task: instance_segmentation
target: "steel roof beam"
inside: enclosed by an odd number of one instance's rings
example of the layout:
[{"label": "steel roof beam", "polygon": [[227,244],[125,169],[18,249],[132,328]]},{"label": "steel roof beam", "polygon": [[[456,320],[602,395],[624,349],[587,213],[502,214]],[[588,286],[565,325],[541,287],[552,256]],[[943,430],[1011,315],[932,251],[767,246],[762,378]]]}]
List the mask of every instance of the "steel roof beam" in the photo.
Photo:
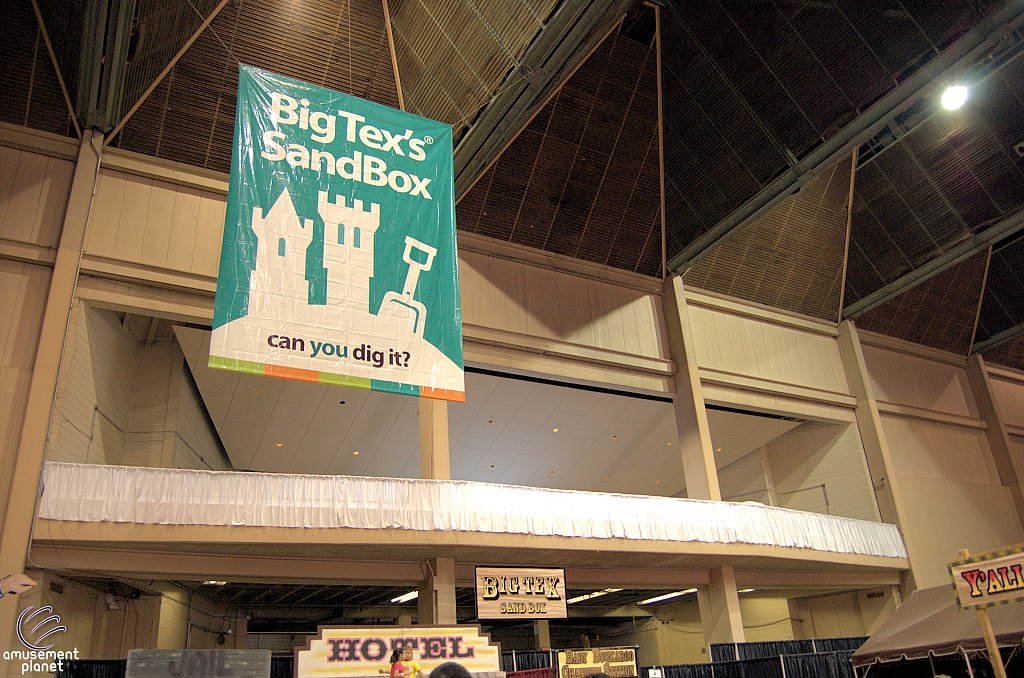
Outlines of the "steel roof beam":
[{"label": "steel roof beam", "polygon": [[972,347],[972,353],[977,353],[1004,343],[1024,333],[1024,323],[1021,323],[1002,331],[983,341],[976,342]]},{"label": "steel roof beam", "polygon": [[504,84],[463,137],[454,153],[456,198],[461,198],[497,157],[528,123],[549,96],[575,69],[603,36],[603,31],[594,31],[611,13],[616,20],[629,2],[625,0],[565,0],[536,37],[516,68],[509,73]]},{"label": "steel roof beam", "polygon": [[856,318],[881,305],[908,290],[1014,234],[1024,228],[1024,209],[993,225],[937,257],[843,309],[843,318]]},{"label": "steel roof beam", "polygon": [[984,20],[913,74],[904,82],[783,173],[669,261],[668,266],[670,272],[682,273],[707,254],[816,176],[818,172],[834,163],[874,136],[895,118],[923,97],[935,94],[939,87],[952,81],[966,69],[1024,24],[1024,3],[1014,2]]}]

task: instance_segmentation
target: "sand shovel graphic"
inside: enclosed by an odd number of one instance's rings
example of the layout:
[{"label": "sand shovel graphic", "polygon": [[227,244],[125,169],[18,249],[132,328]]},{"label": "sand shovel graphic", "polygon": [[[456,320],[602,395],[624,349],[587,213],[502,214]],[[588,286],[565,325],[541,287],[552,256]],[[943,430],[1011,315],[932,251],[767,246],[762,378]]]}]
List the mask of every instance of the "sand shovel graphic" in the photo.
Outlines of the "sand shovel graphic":
[{"label": "sand shovel graphic", "polygon": [[[437,249],[408,236],[405,239],[405,249],[403,255],[403,260],[410,265],[402,292],[389,291],[384,297],[378,315],[396,317],[410,322],[412,334],[422,338],[427,311],[426,307],[414,298],[420,272],[430,270]],[[413,250],[417,250],[427,256],[425,262],[418,262],[412,257]]]}]

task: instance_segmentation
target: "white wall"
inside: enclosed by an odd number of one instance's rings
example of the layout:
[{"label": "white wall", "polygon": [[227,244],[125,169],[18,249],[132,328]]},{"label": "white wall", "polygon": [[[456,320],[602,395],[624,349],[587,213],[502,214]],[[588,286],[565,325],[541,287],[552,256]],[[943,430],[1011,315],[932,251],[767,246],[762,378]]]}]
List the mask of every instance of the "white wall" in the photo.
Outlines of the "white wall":
[{"label": "white wall", "polygon": [[[882,426],[892,462],[892,472],[900,488],[903,517],[901,526],[908,548],[916,588],[923,588],[948,584],[947,564],[964,548],[977,552],[1019,543],[1024,537],[1008,488],[1001,485],[982,422],[963,367],[886,348],[865,345],[864,355],[870,378],[880,404]],[[890,402],[905,409],[885,406]]]},{"label": "white wall", "polygon": [[184,373],[184,358],[175,341],[160,341],[146,345],[122,327],[121,319],[114,312],[95,308],[79,300],[73,311],[59,380],[46,457],[54,461],[177,468],[223,469],[229,466],[220,451],[214,431],[203,413],[201,400]]},{"label": "white wall", "polygon": [[852,518],[876,521],[880,519],[872,488],[862,445],[856,424],[834,424],[810,421],[806,422],[768,443],[767,448],[778,505],[790,509],[825,513],[824,493],[819,488],[824,483],[829,502],[828,514]]}]

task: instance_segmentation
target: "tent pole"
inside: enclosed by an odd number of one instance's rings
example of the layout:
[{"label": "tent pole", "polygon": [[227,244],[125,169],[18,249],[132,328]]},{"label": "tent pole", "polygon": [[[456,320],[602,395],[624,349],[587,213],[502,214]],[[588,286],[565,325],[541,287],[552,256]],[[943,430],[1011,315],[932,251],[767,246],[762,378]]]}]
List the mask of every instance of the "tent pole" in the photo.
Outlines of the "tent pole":
[{"label": "tent pole", "polygon": [[[996,678],[1007,678],[993,628],[986,608],[978,608],[976,612],[983,634],[989,656]],[[970,557],[970,553],[968,549],[964,549],[959,552],[960,557],[965,560]]]}]

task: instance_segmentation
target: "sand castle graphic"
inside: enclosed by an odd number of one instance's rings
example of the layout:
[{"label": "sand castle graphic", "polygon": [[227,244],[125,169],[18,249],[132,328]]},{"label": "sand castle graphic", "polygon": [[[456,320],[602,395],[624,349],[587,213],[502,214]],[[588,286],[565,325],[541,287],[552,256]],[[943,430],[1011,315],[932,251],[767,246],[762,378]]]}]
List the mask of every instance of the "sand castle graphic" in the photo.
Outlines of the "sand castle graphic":
[{"label": "sand castle graphic", "polygon": [[[306,278],[306,251],[313,241],[313,219],[299,218],[287,187],[268,211],[254,207],[251,224],[258,241],[255,271],[250,276],[247,315],[213,330],[211,341],[211,355],[324,372],[341,372],[353,376],[461,391],[463,387],[462,370],[449,358],[423,338],[428,309],[414,297],[421,274],[431,270],[437,249],[407,235],[402,260],[394,265],[408,267],[402,292],[388,291],[376,315],[370,313],[370,280],[374,275],[374,240],[381,223],[379,205],[371,203],[368,210],[360,199],[348,206],[344,196],[336,195],[333,203],[325,190],[318,193],[318,212],[325,225],[323,266],[327,269],[327,304],[309,304],[309,282]],[[368,344],[390,356],[390,350],[408,354],[408,360],[379,367],[353,358],[353,349]],[[333,353],[313,355],[313,343],[331,346]],[[347,347],[347,355],[338,356]]]}]

